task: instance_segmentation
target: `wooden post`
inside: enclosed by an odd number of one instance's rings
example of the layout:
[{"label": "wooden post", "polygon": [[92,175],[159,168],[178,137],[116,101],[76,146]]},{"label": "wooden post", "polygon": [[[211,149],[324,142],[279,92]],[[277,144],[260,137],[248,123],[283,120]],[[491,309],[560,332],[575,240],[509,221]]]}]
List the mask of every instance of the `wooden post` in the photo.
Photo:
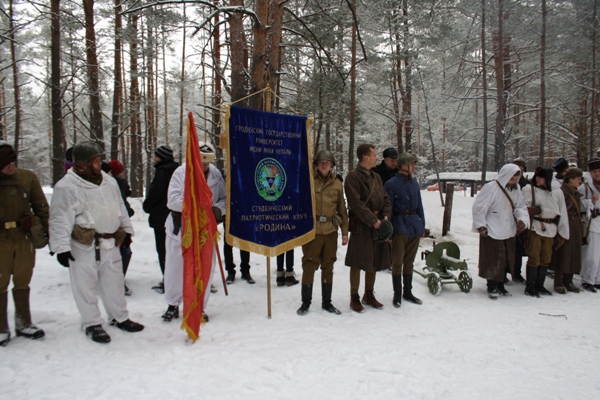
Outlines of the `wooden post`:
[{"label": "wooden post", "polygon": [[454,186],[452,183],[448,183],[445,188],[446,196],[444,213],[443,220],[442,236],[444,236],[450,231],[451,221],[452,207],[454,190]]},{"label": "wooden post", "polygon": [[268,314],[268,318],[270,319],[272,314],[271,313],[271,281],[270,276],[271,278],[270,269],[270,263],[271,257],[267,257],[267,286]]}]

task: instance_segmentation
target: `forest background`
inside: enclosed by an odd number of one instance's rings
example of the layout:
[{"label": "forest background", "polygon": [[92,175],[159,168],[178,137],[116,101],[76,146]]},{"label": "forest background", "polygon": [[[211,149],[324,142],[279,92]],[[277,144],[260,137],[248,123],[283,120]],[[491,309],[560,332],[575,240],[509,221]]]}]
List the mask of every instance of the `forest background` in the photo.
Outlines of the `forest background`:
[{"label": "forest background", "polygon": [[[134,196],[140,197],[151,180],[154,148],[164,143],[172,147],[179,161],[183,153],[186,112],[193,110],[201,139],[219,145],[221,104],[231,102],[246,107],[315,116],[312,140],[314,152],[327,147],[336,155],[338,172],[346,173],[355,166],[355,147],[362,142],[372,142],[380,150],[390,146],[419,155],[421,171],[490,171],[515,158],[523,158],[531,169],[562,156],[582,166],[598,151],[599,86],[598,65],[598,0],[286,0],[197,0],[193,1],[101,0],[60,1],[0,0],[0,139],[9,141],[19,153],[19,166],[34,170],[44,185],[52,185],[62,177],[65,150],[77,142],[96,139],[106,150],[108,159],[119,159],[125,165]],[[225,160],[219,148],[219,166]]]}]

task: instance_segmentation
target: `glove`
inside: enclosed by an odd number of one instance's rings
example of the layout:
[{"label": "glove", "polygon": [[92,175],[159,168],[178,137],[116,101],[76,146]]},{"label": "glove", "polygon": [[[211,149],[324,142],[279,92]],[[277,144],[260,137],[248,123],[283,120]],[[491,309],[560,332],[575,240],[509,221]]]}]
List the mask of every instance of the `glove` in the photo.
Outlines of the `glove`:
[{"label": "glove", "polygon": [[171,213],[173,221],[174,228],[173,229],[173,234],[177,235],[180,232],[181,228],[181,223],[182,223],[181,219],[182,214],[179,212],[171,211]]},{"label": "glove", "polygon": [[487,238],[488,236],[488,232],[486,227],[484,226],[477,229],[481,237]]},{"label": "glove", "polygon": [[217,224],[221,223],[223,220],[222,214],[220,209],[217,207],[213,206],[212,209]]},{"label": "glove", "polygon": [[565,239],[559,235],[557,235],[555,239],[555,249],[558,249],[564,245],[565,241]]},{"label": "glove", "polygon": [[76,261],[70,252],[71,251],[67,251],[67,252],[57,254],[57,259],[60,264],[65,267],[69,268],[70,266],[69,264],[69,260]]},{"label": "glove", "polygon": [[518,222],[517,220],[517,236],[526,229],[526,227],[523,221],[519,220]]},{"label": "glove", "polygon": [[528,207],[528,212],[530,216],[535,216],[541,214],[541,210],[537,207]]}]

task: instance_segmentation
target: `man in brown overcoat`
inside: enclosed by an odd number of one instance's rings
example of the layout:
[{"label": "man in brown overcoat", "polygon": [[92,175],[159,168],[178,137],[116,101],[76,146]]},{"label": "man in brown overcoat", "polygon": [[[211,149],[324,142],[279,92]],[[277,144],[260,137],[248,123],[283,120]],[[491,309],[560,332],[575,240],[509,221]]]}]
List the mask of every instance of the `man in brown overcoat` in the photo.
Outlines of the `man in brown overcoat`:
[{"label": "man in brown overcoat", "polygon": [[391,268],[391,246],[389,242],[380,242],[373,240],[372,229],[379,229],[382,224],[382,220],[388,220],[391,216],[391,205],[380,176],[371,170],[377,165],[377,156],[374,146],[370,144],[363,144],[357,147],[357,154],[359,165],[347,175],[344,186],[349,210],[349,227],[350,235],[347,254],[345,260],[345,265],[350,267],[350,284],[351,298],[350,307],[355,311],[360,313],[364,312],[358,293],[360,282],[360,270],[365,271],[365,292],[362,299],[362,303],[380,309],[384,306],[377,301],[374,295],[374,286],[376,275],[376,271]]}]

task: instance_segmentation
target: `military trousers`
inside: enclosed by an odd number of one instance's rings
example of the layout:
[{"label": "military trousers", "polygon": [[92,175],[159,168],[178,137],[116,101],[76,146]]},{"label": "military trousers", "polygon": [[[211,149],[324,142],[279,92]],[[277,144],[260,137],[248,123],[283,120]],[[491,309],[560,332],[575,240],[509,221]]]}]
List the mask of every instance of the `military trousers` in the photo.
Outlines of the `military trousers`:
[{"label": "military trousers", "polygon": [[392,275],[411,274],[413,273],[414,262],[418,249],[420,241],[420,237],[410,238],[404,234],[394,233],[392,240]]},{"label": "military trousers", "polygon": [[337,240],[338,236],[337,231],[326,235],[316,234],[314,239],[310,242],[302,246],[303,253],[302,262],[303,275],[302,278],[302,284],[313,284],[315,272],[321,267],[321,283],[332,283],[334,263],[337,259]]},{"label": "military trousers", "polygon": [[545,267],[549,266],[551,261],[554,241],[554,237],[545,237],[538,234],[535,231],[531,230],[528,237],[526,249],[526,253],[528,257],[527,266],[537,267],[540,266]]},{"label": "military trousers", "polygon": [[12,274],[13,290],[25,290],[29,288],[29,284],[31,280],[35,263],[35,249],[28,238],[15,239],[5,238],[0,238],[0,293],[8,292],[8,288]]}]

